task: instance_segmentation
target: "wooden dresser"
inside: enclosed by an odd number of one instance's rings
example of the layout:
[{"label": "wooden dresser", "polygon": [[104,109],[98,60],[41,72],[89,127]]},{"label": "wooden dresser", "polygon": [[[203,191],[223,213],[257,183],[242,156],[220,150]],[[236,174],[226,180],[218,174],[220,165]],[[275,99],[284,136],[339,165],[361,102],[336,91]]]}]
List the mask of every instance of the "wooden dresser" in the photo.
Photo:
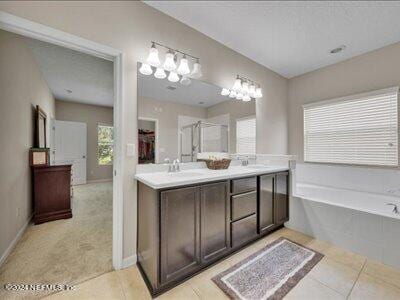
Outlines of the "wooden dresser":
[{"label": "wooden dresser", "polygon": [[72,218],[71,201],[71,165],[52,165],[48,166],[32,166],[33,180],[34,215],[34,223],[38,224],[54,220]]}]

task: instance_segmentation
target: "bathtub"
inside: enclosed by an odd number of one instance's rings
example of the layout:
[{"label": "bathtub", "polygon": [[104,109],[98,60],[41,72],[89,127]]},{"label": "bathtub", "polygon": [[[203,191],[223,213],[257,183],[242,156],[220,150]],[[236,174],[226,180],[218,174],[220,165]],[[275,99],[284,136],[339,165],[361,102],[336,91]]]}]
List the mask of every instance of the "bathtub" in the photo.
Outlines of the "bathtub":
[{"label": "bathtub", "polygon": [[393,212],[393,207],[385,204],[390,203],[398,204],[400,210],[400,197],[333,187],[297,182],[292,187],[292,196],[290,200],[290,220],[284,226],[302,232],[318,239],[323,240],[345,249],[361,254],[390,266],[400,269],[400,215]]}]

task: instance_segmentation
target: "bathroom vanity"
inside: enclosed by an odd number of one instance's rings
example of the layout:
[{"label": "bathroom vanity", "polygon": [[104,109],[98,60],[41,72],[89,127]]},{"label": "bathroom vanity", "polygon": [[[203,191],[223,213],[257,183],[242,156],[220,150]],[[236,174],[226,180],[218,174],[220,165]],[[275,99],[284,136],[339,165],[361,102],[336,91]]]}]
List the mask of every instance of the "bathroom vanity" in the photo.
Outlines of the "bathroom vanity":
[{"label": "bathroom vanity", "polygon": [[152,295],[160,294],[241,248],[282,226],[289,218],[289,168],[237,166],[224,170],[209,170],[205,168],[183,171],[175,173],[161,172],[138,174],[134,177],[138,180],[138,226],[137,243],[138,265]]}]

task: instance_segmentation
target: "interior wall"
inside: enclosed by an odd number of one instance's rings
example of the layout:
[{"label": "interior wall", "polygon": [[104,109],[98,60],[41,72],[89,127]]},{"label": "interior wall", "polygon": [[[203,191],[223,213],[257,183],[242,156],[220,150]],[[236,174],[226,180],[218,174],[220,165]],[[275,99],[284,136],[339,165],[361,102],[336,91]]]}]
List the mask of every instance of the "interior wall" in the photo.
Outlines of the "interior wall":
[{"label": "interior wall", "polygon": [[98,124],[107,125],[113,125],[113,108],[109,107],[93,105],[56,100],[56,109],[55,111],[57,120],[64,121],[82,122],[87,124],[87,181],[92,182],[102,180],[112,180],[113,165],[98,165],[98,137],[97,130]]},{"label": "interior wall", "polygon": [[138,109],[138,116],[144,118],[158,119],[158,146],[156,146],[158,150],[158,162],[161,163],[168,157],[171,161],[178,158],[178,116],[188,116],[202,119],[205,118],[207,113],[205,108],[172,102],[160,101],[148,98],[139,98]]},{"label": "interior wall", "polygon": [[400,85],[400,43],[396,43],[333,65],[293,78],[289,80],[289,153],[298,155],[300,161],[304,161],[303,124],[303,114],[302,105],[308,103],[376,90],[389,87]]},{"label": "interior wall", "polygon": [[[2,114],[0,121],[0,138],[2,142],[0,162],[0,259],[16,237],[18,233],[27,223],[32,215],[31,176],[28,157],[29,149],[33,146],[34,134],[34,109],[37,104],[47,113],[48,122],[54,115],[55,105],[53,97],[37,65],[35,60],[23,38],[17,35],[0,30],[0,110]],[[47,142],[49,147],[50,126],[47,126]]]},{"label": "interior wall", "polygon": [[[230,121],[229,128],[230,128],[229,135],[229,145],[230,153],[236,153],[236,120],[245,117],[252,116],[256,116],[256,101],[245,102],[241,101],[226,101],[212,106],[207,109],[207,117],[209,118],[221,115],[229,112],[230,117]],[[261,139],[257,139],[257,144],[261,143]]]},{"label": "interior wall", "polygon": [[[203,68],[203,80],[210,82],[219,86],[230,87],[233,83],[236,73],[248,77],[262,85],[264,97],[256,101],[258,142],[257,149],[258,153],[286,154],[288,141],[287,128],[287,79],[245,57],[186,25],[138,1],[42,1],[0,1],[0,10],[106,45],[123,51],[124,56],[123,125],[123,133],[122,142],[124,146],[128,143],[137,143],[137,62],[144,60],[147,56],[151,41],[157,41],[175,48],[180,49],[200,58]],[[134,257],[136,250],[136,185],[132,179],[137,163],[137,157],[129,157],[124,153],[122,159],[123,170],[124,226],[124,237],[123,254],[125,258]]]}]

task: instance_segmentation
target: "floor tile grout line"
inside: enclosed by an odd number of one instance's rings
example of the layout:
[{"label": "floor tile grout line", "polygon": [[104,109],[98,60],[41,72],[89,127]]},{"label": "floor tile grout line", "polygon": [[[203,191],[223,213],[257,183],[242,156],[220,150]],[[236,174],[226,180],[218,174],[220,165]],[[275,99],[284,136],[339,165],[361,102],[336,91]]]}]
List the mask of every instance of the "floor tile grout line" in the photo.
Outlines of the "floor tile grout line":
[{"label": "floor tile grout line", "polygon": [[352,287],[349,292],[346,298],[347,299],[349,299],[350,296],[361,275],[361,274],[363,271],[366,265],[367,261],[367,259],[365,259],[365,260],[362,267],[359,272],[357,277],[352,286]]},{"label": "floor tile grout line", "polygon": [[308,274],[306,276],[301,279],[303,279],[308,275],[309,275],[309,279],[313,280],[328,288],[338,294],[345,297],[345,295],[344,295],[340,292],[324,283],[320,281],[312,276]]}]

